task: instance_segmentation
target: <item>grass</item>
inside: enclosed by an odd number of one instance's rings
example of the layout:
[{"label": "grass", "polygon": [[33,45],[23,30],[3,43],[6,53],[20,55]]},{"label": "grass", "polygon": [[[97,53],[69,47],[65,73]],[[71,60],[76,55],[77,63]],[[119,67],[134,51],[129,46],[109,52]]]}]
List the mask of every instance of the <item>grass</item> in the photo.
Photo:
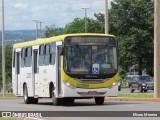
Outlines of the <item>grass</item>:
[{"label": "grass", "polygon": [[[12,93],[7,93],[6,95],[5,93],[5,98],[16,98],[16,95]],[[0,98],[3,98],[3,94],[0,94]]]},{"label": "grass", "polygon": [[1,118],[0,116],[0,120],[24,120],[21,118],[9,117],[5,117]]},{"label": "grass", "polygon": [[141,93],[143,94],[119,94],[118,97],[131,98],[154,98],[154,95],[152,94],[145,94]]}]

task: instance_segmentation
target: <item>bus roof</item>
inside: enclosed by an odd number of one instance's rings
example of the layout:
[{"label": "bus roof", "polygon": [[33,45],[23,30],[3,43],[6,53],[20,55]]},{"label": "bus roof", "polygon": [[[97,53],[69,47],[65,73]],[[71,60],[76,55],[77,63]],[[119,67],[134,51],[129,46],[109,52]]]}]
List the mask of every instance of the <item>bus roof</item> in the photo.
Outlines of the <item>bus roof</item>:
[{"label": "bus roof", "polygon": [[19,48],[31,46],[36,45],[43,44],[51,42],[60,41],[60,40],[63,41],[65,37],[72,36],[91,36],[89,35],[94,36],[110,36],[114,37],[114,35],[109,34],[105,34],[91,33],[78,33],[76,34],[66,34],[52,37],[48,38],[44,38],[31,41],[20,43],[15,44],[14,43],[13,48]]}]

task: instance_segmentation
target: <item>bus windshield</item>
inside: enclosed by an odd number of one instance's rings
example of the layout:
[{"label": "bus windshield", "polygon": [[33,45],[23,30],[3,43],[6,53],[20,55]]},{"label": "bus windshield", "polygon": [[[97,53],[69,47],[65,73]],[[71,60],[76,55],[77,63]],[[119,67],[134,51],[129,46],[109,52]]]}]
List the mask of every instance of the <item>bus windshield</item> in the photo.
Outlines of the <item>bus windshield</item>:
[{"label": "bus windshield", "polygon": [[116,47],[114,46],[96,45],[74,45],[70,46],[65,46],[65,65],[64,63],[65,70],[67,73],[74,74],[98,74],[113,74],[117,72],[117,58]]}]

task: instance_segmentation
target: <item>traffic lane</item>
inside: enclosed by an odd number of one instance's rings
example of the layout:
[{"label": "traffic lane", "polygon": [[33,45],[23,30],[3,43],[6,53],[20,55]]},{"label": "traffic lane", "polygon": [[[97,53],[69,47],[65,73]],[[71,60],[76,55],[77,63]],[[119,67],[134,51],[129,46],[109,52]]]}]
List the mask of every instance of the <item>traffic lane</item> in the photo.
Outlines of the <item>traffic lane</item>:
[{"label": "traffic lane", "polygon": [[104,105],[95,105],[95,103],[93,99],[87,100],[76,100],[74,104],[70,105],[54,106],[53,107],[51,99],[40,99],[38,104],[25,104],[23,100],[24,99],[17,99],[15,100],[0,100],[0,111],[74,111],[72,110],[77,111],[159,111],[160,105],[160,103],[158,102],[150,102],[124,101],[106,101],[105,100]]},{"label": "traffic lane", "polygon": [[132,94],[137,93],[142,94],[142,93],[145,94],[153,94],[155,92],[153,90],[149,90],[146,92],[144,92],[140,93],[138,90],[136,90],[132,93],[130,91],[130,89],[128,88],[124,88],[126,89],[121,89],[121,91],[118,91],[118,94],[129,94],[130,92]]}]

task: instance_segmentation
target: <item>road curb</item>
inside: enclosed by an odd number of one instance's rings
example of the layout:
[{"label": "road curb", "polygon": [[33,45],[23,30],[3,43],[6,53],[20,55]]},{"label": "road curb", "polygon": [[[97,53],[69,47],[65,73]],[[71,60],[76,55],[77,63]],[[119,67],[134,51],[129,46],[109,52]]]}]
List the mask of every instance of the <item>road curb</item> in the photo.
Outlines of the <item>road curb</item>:
[{"label": "road curb", "polygon": [[131,98],[117,97],[106,97],[105,100],[108,101],[145,101],[156,102],[160,102],[160,98]]}]

